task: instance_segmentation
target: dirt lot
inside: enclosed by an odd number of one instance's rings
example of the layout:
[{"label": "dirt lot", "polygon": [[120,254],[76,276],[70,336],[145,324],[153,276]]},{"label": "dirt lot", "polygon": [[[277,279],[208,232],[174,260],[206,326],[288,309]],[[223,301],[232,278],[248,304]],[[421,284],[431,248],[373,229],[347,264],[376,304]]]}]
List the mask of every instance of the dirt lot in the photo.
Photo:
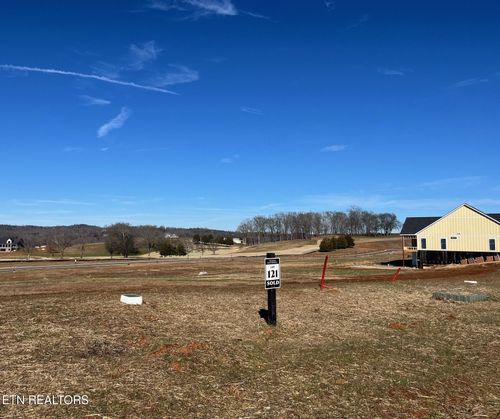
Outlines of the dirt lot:
[{"label": "dirt lot", "polygon": [[[3,395],[88,395],[88,405],[0,405],[0,417],[165,417],[174,418],[197,417],[223,418],[246,417],[455,417],[499,417],[500,411],[500,303],[500,264],[489,264],[451,269],[404,270],[397,282],[390,282],[394,269],[374,269],[390,256],[387,246],[365,249],[361,246],[335,254],[327,275],[329,289],[320,293],[318,286],[324,254],[282,257],[283,287],[278,292],[278,327],[270,328],[258,315],[259,308],[266,306],[262,258],[199,259],[114,267],[0,273],[0,334],[0,374]],[[492,299],[478,303],[450,303],[429,298],[436,290],[487,292]],[[118,301],[122,291],[141,291],[147,304],[140,306],[124,306]],[[373,269],[353,269],[352,263],[375,264]],[[467,278],[479,281],[477,286],[463,284]]]}]

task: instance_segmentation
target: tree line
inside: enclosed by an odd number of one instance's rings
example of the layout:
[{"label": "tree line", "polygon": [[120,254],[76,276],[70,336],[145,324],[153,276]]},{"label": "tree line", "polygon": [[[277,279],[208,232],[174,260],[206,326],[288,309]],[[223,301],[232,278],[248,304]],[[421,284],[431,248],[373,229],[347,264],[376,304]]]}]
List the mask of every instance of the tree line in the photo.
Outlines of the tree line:
[{"label": "tree line", "polygon": [[[100,243],[104,242],[106,250],[111,256],[120,255],[126,257],[137,254],[141,251],[151,254],[152,251],[159,251],[163,255],[181,255],[189,253],[194,248],[191,237],[195,236],[207,238],[231,237],[234,233],[221,230],[202,228],[183,229],[149,225],[133,226],[127,223],[116,223],[106,227],[102,227],[87,225],[56,226],[50,227],[0,225],[0,238],[5,239],[9,238],[30,257],[35,248],[43,246],[48,253],[64,258],[66,250],[70,247],[77,246],[80,254],[80,258],[83,258],[90,243]],[[203,244],[203,249],[210,248],[207,244]]]},{"label": "tree line", "polygon": [[283,212],[268,216],[259,215],[245,220],[239,225],[237,230],[246,240],[248,244],[258,244],[264,242],[271,241],[301,239],[308,239],[312,237],[324,235],[388,235],[401,225],[394,213],[376,213],[364,210],[358,207],[351,207],[347,212],[337,211],[313,212]]}]

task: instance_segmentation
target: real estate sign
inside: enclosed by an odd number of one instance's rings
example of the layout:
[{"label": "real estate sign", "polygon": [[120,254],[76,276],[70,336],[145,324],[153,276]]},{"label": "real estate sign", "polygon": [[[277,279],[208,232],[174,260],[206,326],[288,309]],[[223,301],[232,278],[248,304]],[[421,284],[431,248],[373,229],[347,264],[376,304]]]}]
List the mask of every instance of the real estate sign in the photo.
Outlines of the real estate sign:
[{"label": "real estate sign", "polygon": [[281,287],[281,279],[280,262],[280,258],[276,257],[271,258],[265,258],[265,289],[275,289]]}]

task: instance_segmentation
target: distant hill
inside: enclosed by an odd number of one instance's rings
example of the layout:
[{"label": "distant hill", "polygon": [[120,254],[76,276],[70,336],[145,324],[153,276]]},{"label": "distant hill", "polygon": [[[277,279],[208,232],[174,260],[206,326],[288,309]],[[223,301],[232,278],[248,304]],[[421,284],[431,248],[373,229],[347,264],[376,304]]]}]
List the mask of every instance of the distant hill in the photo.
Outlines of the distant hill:
[{"label": "distant hill", "polygon": [[[63,226],[52,226],[48,227],[28,225],[21,226],[13,225],[0,225],[0,241],[5,239],[11,238],[15,244],[22,243],[28,237],[33,241],[35,245],[46,245],[55,235],[63,235],[68,238],[74,243],[90,243],[103,242],[106,234],[106,228],[102,227],[83,224]],[[199,227],[195,228],[161,227],[157,227],[159,232],[165,235],[168,234],[184,238],[192,238],[194,234],[205,235],[211,234],[215,236],[234,237],[235,233],[231,231],[217,230]],[[141,226],[132,227],[137,230],[137,235],[139,238]]]}]

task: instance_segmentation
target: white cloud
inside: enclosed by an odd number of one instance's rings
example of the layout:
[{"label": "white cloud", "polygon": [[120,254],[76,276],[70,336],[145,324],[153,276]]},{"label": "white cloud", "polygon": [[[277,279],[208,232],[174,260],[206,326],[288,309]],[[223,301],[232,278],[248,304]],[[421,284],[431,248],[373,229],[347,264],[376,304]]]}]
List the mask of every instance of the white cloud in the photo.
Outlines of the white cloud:
[{"label": "white cloud", "polygon": [[80,95],[79,97],[84,100],[84,105],[89,106],[103,106],[111,104],[111,101],[105,99],[99,98],[94,97],[86,95]]},{"label": "white cloud", "polygon": [[151,0],[148,6],[149,8],[164,11],[169,11],[174,10],[195,12],[197,16],[216,14],[214,15],[233,16],[238,15],[238,11],[231,0]]},{"label": "white cloud", "polygon": [[134,149],[133,152],[158,152],[167,151],[170,149],[167,147],[149,147],[151,148],[146,148]]},{"label": "white cloud", "polygon": [[327,207],[342,208],[348,208],[352,206],[358,206],[366,209],[375,210],[411,210],[442,211],[449,210],[456,207],[462,203],[458,200],[454,199],[449,199],[445,200],[441,198],[406,199],[381,195],[349,194],[343,194],[329,193],[331,194],[315,195],[306,196],[301,200],[308,205],[318,205]]},{"label": "white cloud", "polygon": [[237,154],[235,154],[231,157],[229,157],[223,158],[219,161],[224,164],[231,164],[235,162],[239,157],[239,155]]},{"label": "white cloud", "polygon": [[130,61],[129,67],[134,70],[139,70],[143,69],[145,65],[149,62],[154,61],[162,50],[156,45],[155,41],[147,41],[140,45],[131,44],[129,49],[130,51]]},{"label": "white cloud", "polygon": [[336,9],[336,1],[334,0],[324,0],[324,3],[327,8],[328,9],[332,11]]},{"label": "white cloud", "polygon": [[63,149],[63,152],[68,153],[74,152],[79,153],[83,151],[83,148],[81,147],[67,147]]},{"label": "white cloud", "polygon": [[32,67],[12,65],[0,64],[0,69],[5,70],[10,70],[42,73],[47,74],[71,76],[76,77],[96,80],[113,84],[124,86],[165,93],[177,95],[177,93],[158,87],[138,84],[133,82],[123,81],[112,79],[107,77],[90,74],[68,71],[63,70]]},{"label": "white cloud", "polygon": [[90,206],[95,205],[95,203],[82,201],[72,200],[74,199],[61,198],[63,199],[40,199],[24,201],[15,199],[14,198],[11,202],[13,205],[25,207],[34,207],[50,205],[61,205]]},{"label": "white cloud", "polygon": [[401,70],[385,68],[386,67],[379,67],[377,70],[380,74],[392,76],[404,76],[405,74],[405,72]]},{"label": "white cloud", "polygon": [[484,176],[466,176],[462,177],[445,178],[421,183],[417,185],[419,188],[430,189],[436,189],[453,187],[454,188],[464,188],[476,186],[481,183],[486,179]]},{"label": "white cloud", "polygon": [[268,20],[271,21],[271,19],[267,16],[257,13],[248,11],[240,10],[239,11],[240,13],[246,15],[250,16],[255,18]]},{"label": "white cloud", "polygon": [[100,76],[110,79],[119,79],[120,75],[121,67],[115,64],[108,63],[103,61],[100,61],[95,64],[91,66],[93,72],[98,74]]},{"label": "white cloud", "polygon": [[200,8],[208,13],[212,13],[220,15],[224,15],[233,16],[238,14],[238,12],[231,0],[184,0],[184,2],[194,7]]},{"label": "white cloud", "polygon": [[450,88],[461,88],[471,86],[482,83],[484,83],[490,81],[486,78],[469,78],[471,79],[466,79],[458,82],[451,85]]},{"label": "white cloud", "polygon": [[131,112],[127,107],[122,107],[120,113],[115,117],[100,127],[97,132],[97,138],[101,138],[107,135],[110,131],[121,128],[124,124],[131,114]]},{"label": "white cloud", "polygon": [[151,81],[154,85],[163,87],[177,84],[188,83],[196,81],[200,78],[198,72],[187,67],[182,65],[169,65],[176,71],[170,72],[156,77]]},{"label": "white cloud", "polygon": [[353,29],[358,27],[362,25],[368,21],[369,19],[369,15],[365,14],[361,16],[348,26],[347,29]]},{"label": "white cloud", "polygon": [[330,145],[332,146],[328,146],[321,149],[321,151],[326,152],[337,152],[345,150],[348,147],[345,145]]},{"label": "white cloud", "polygon": [[249,107],[243,106],[241,106],[240,109],[243,112],[261,116],[263,115],[263,111],[261,109]]}]

